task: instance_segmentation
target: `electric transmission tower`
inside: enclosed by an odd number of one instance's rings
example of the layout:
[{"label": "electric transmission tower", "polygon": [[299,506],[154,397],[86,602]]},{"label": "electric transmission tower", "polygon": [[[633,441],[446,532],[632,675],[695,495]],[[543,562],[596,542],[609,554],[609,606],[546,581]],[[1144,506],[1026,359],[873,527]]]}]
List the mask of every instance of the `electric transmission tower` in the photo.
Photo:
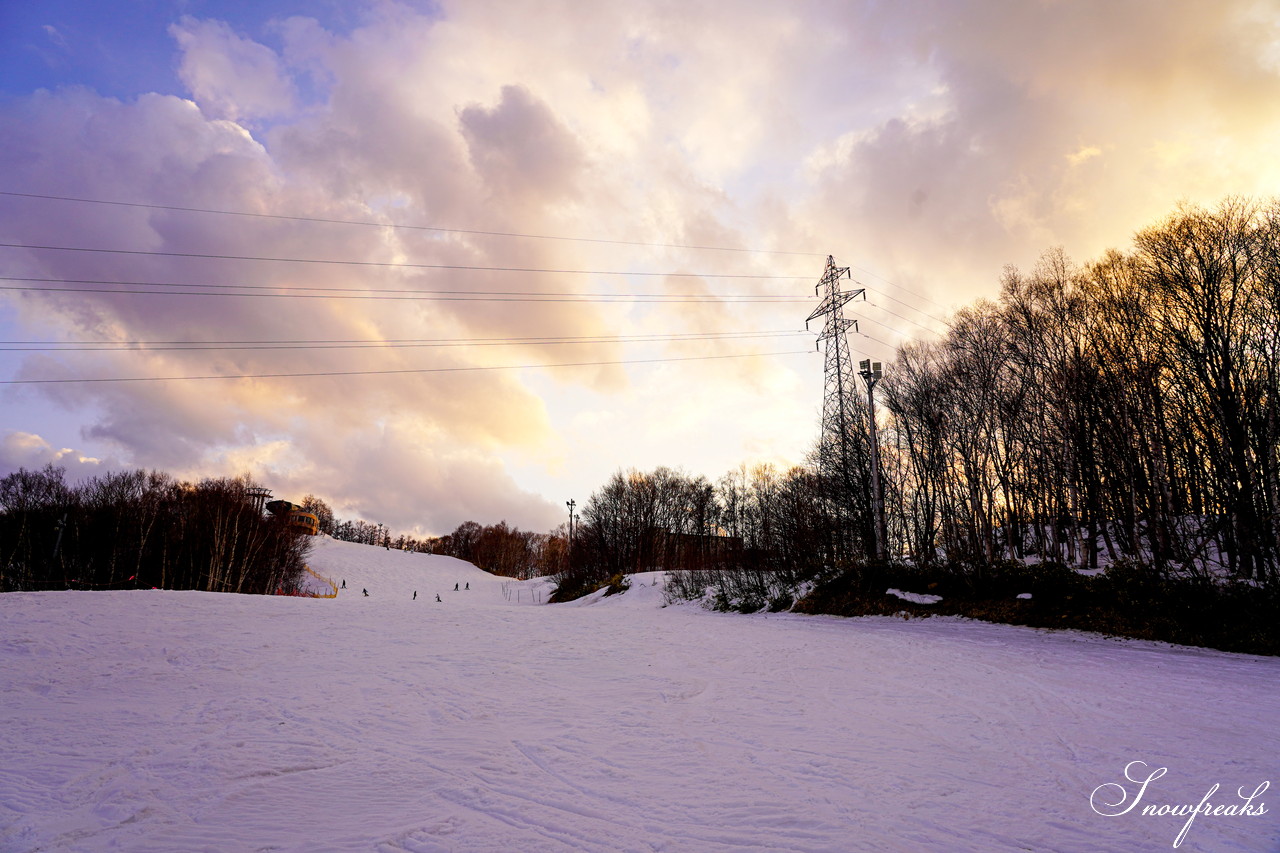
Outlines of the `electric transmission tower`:
[{"label": "electric transmission tower", "polygon": [[836,267],[833,256],[828,256],[824,275],[815,288],[815,296],[821,292],[821,301],[806,320],[806,329],[810,321],[826,316],[817,345],[825,345],[823,415],[818,451],[819,472],[826,500],[836,523],[833,545],[836,557],[848,555],[850,529],[857,527],[866,555],[876,554],[876,543],[867,484],[870,468],[864,425],[865,415],[860,404],[854,363],[851,358],[846,332],[851,328],[857,331],[857,320],[844,318],[843,307],[850,301],[865,296],[865,288],[841,291],[841,280],[850,277],[848,267]]}]

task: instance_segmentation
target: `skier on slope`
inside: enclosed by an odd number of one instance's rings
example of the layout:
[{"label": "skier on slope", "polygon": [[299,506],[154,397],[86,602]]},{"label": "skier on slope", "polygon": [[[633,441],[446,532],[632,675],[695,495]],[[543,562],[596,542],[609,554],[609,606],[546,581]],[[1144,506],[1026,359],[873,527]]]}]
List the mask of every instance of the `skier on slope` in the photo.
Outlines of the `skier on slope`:
[{"label": "skier on slope", "polygon": [[368,594],[367,588],[362,588],[362,592],[364,597],[369,597],[369,592]]}]

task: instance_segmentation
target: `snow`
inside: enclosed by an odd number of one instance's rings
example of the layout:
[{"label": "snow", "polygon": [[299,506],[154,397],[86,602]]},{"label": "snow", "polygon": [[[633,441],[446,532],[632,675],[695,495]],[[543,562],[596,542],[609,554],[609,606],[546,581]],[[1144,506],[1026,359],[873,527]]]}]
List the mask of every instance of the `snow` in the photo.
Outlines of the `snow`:
[{"label": "snow", "polygon": [[942,596],[927,594],[923,594],[908,592],[904,592],[894,588],[890,588],[886,592],[887,595],[895,596],[900,599],[919,604],[933,604],[943,600]]},{"label": "snow", "polygon": [[[1135,851],[1171,849],[1187,817],[1106,813],[1120,789],[1135,797],[1144,768],[1168,768],[1143,793],[1142,804],[1197,804],[1215,783],[1212,805],[1242,803],[1237,791],[1276,781],[1280,742],[1280,662],[1274,659],[937,617],[926,620],[715,614],[690,605],[664,607],[661,572],[635,576],[627,593],[550,607],[535,604],[548,582],[494,578],[461,561],[321,540],[310,564],[348,589],[332,600],[158,591],[13,593],[0,598],[0,851],[250,851]],[[1274,790],[1259,795],[1265,815],[1199,814],[1179,850],[1252,851],[1280,849]]]}]

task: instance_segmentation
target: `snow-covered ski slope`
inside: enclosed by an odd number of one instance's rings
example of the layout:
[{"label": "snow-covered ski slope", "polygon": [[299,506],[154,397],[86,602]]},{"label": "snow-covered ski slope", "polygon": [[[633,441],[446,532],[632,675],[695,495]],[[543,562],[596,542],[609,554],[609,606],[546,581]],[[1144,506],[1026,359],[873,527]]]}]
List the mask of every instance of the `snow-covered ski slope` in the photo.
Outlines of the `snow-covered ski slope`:
[{"label": "snow-covered ski slope", "polygon": [[[570,605],[533,606],[535,586],[492,577],[458,560],[319,541],[310,564],[348,588],[332,601],[157,591],[19,593],[0,595],[0,851],[35,851],[1155,851],[1171,849],[1187,818],[1140,814],[1144,806],[1198,804],[1216,783],[1209,805],[1237,805],[1264,781],[1280,783],[1280,662],[1271,659],[962,621],[720,615],[691,606],[662,607],[660,575],[640,576],[627,594]],[[1198,815],[1178,849],[1201,851],[1280,851],[1279,784],[1253,800],[1265,815]],[[1131,799],[1141,786],[1125,779],[1125,768],[1140,780],[1162,767],[1134,810],[1111,817],[1121,786]]]}]

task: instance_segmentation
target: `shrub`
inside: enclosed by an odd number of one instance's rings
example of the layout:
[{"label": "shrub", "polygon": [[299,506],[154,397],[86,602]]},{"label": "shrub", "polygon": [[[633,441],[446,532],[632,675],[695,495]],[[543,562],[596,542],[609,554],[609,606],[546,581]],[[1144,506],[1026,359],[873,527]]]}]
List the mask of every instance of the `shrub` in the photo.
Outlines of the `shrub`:
[{"label": "shrub", "polygon": [[624,592],[630,588],[631,584],[630,578],[620,573],[616,573],[609,578],[604,585],[605,591],[605,597]]},{"label": "shrub", "polygon": [[[794,605],[794,612],[851,616],[905,614],[909,616],[958,615],[989,621],[1046,628],[1072,628],[1131,638],[1154,640],[1258,654],[1280,655],[1280,590],[1243,581],[1219,581],[1201,577],[1172,578],[1141,564],[1119,563],[1103,575],[1085,575],[1060,565],[1008,566],[978,578],[945,570],[871,564],[855,567],[818,585]],[[885,594],[889,587],[943,596],[941,601],[923,606]],[[1017,599],[1021,593],[1031,593],[1031,599]]]}]

